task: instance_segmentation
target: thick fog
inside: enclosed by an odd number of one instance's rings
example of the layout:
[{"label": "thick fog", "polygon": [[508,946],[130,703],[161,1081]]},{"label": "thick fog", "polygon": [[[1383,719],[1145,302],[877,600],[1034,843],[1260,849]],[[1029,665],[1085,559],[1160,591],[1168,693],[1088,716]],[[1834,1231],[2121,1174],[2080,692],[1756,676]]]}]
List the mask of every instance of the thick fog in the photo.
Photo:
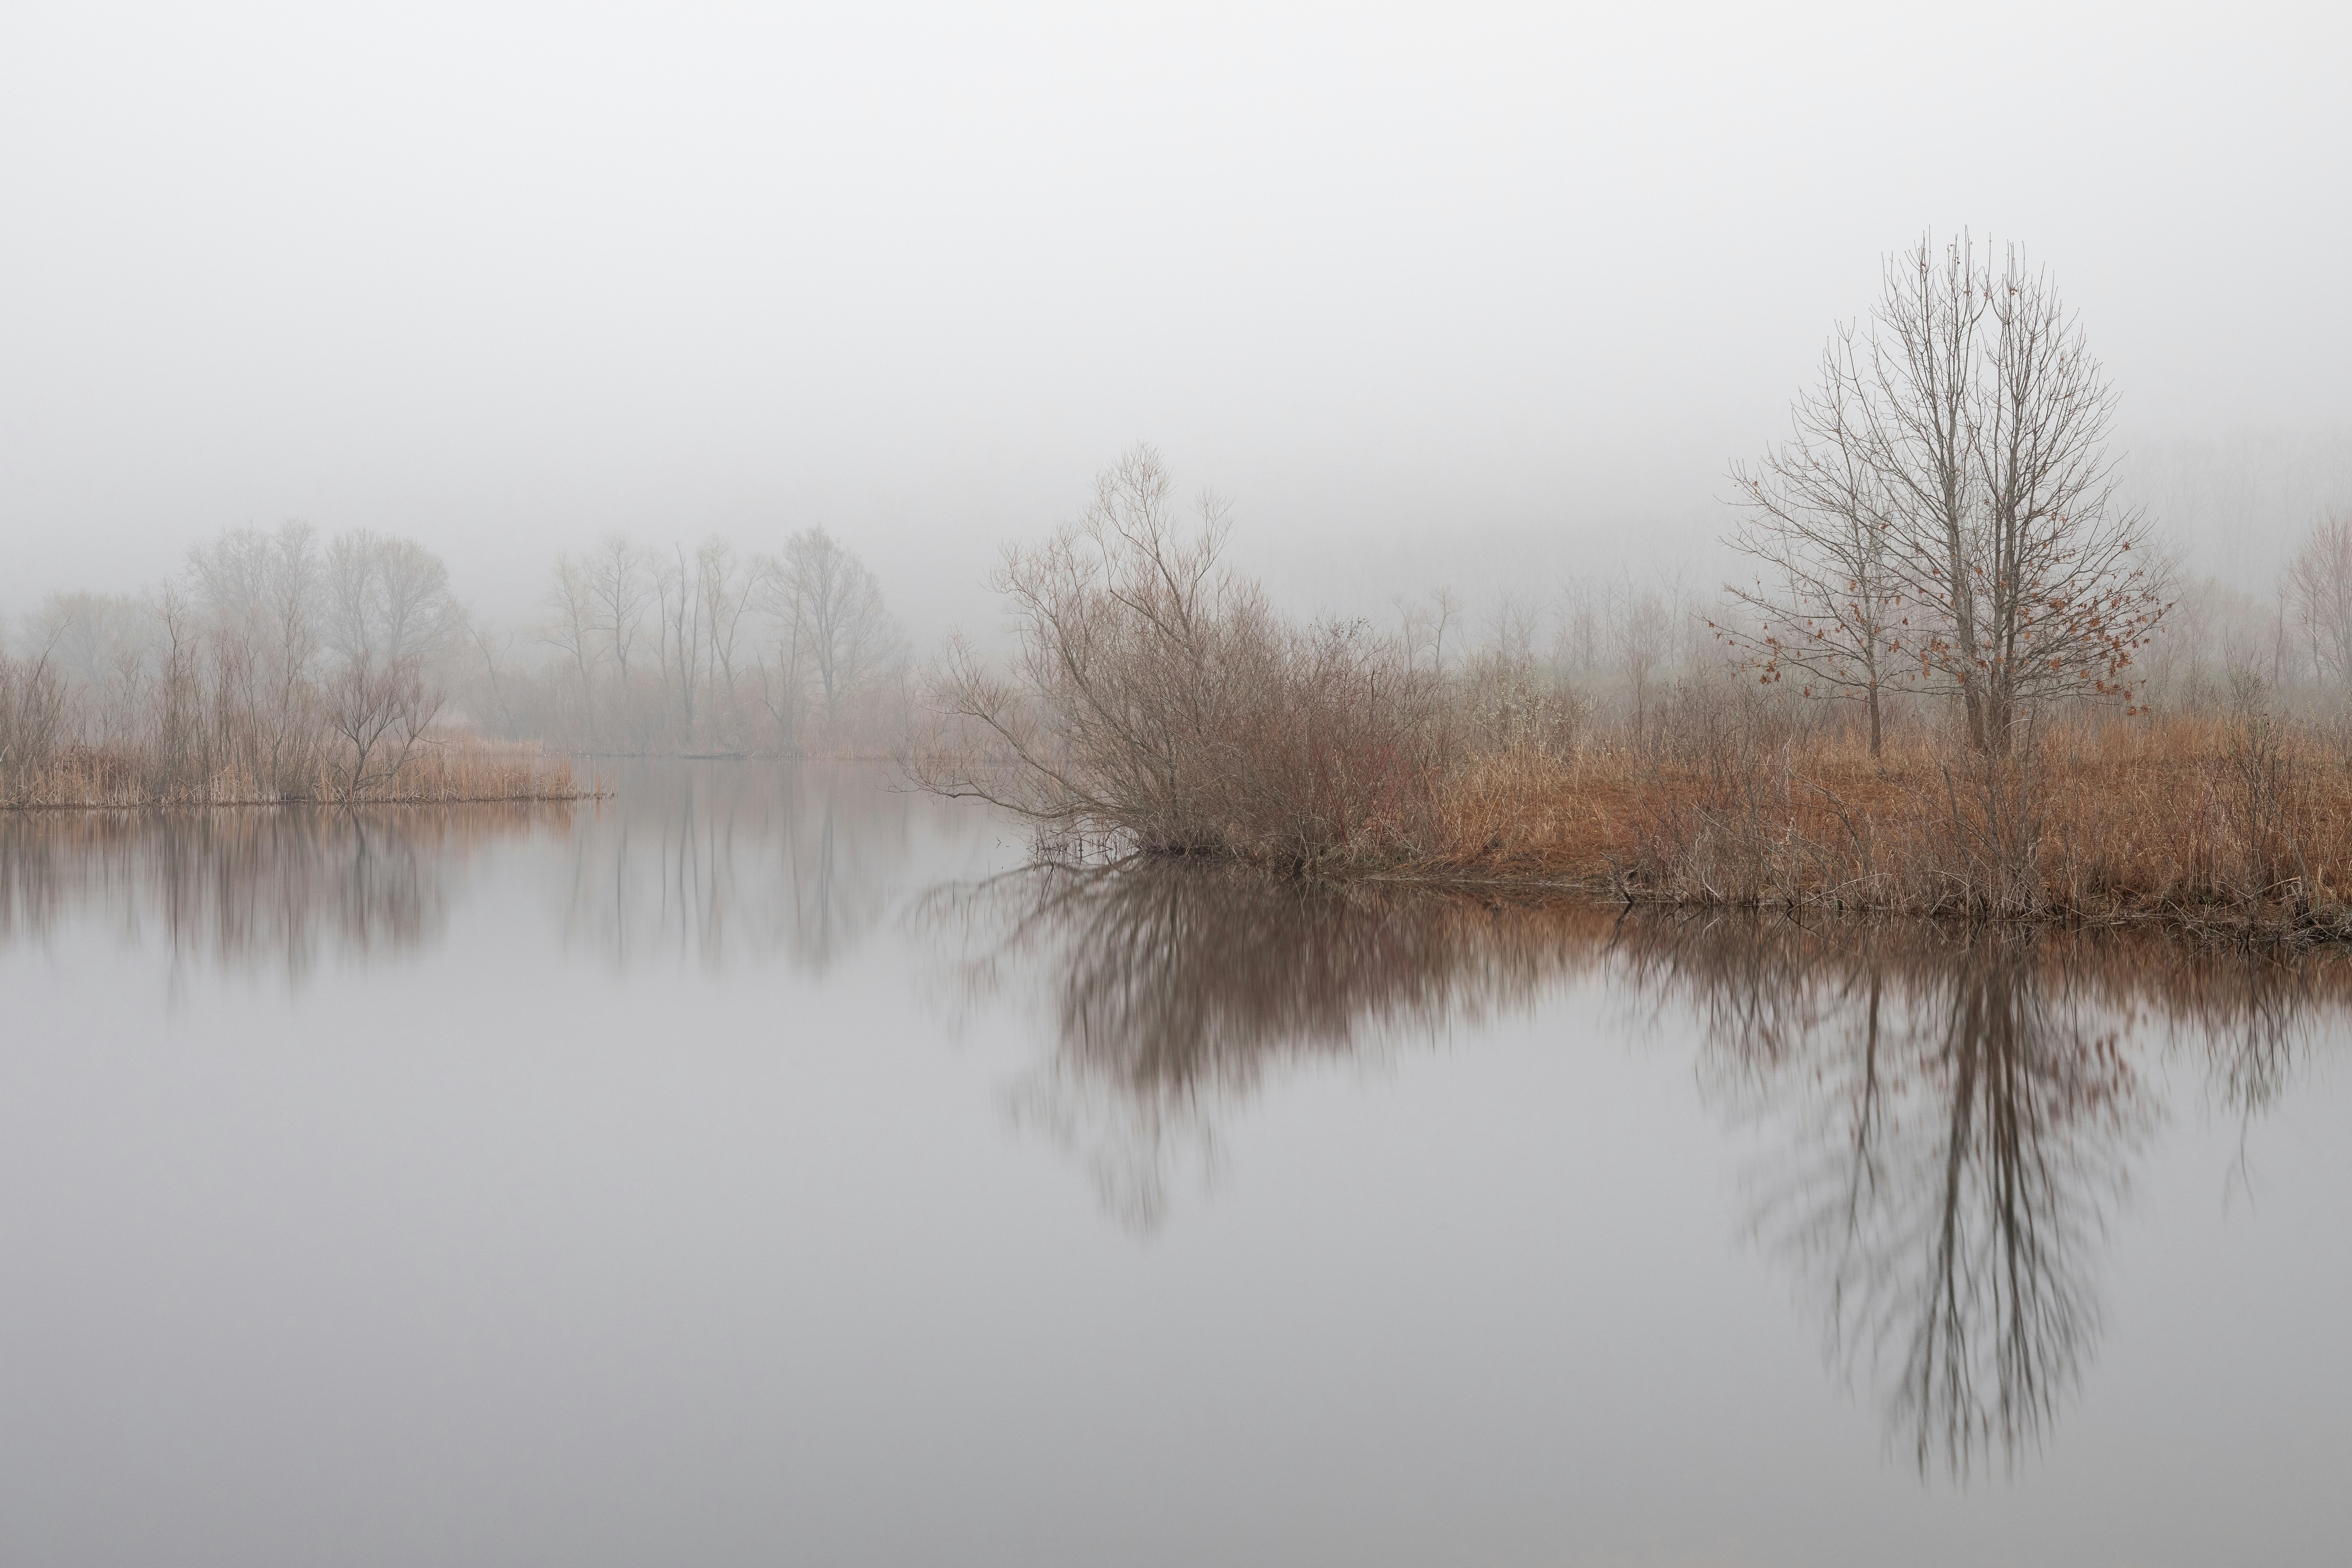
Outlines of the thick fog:
[{"label": "thick fog", "polygon": [[723,531],[751,551],[821,523],[867,558],[918,640],[992,614],[981,580],[999,544],[1075,513],[1094,471],[1139,437],[1237,501],[1237,554],[1298,609],[1369,609],[1442,580],[1476,598],[1618,565],[1717,579],[1725,465],[1776,437],[1832,322],[1867,309],[1885,252],[1965,226],[2048,264],[2119,388],[2137,483],[2206,569],[2261,589],[2315,508],[2351,499],[2351,154],[2341,100],[2352,26],[2337,7],[2242,7],[2207,20],[2142,8],[1127,6],[151,6],[16,4],[1,13],[0,611],[22,612],[52,588],[140,589],[221,527],[301,520],[413,535],[447,558],[460,592],[493,617],[531,616],[553,552],[618,528],[659,542]]}]

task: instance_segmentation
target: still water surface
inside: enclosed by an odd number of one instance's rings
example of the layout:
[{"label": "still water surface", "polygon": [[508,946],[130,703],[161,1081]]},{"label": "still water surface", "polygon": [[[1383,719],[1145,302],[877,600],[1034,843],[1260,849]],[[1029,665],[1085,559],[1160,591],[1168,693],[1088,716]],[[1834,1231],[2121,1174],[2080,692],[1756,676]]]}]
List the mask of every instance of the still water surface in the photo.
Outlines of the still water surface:
[{"label": "still water surface", "polygon": [[574,809],[0,819],[0,1562],[35,1563],[2316,1563],[2346,1561],[2352,1463],[2350,963],[2275,964],[2140,942],[1983,939],[1310,893],[1212,872],[1088,877],[1024,872],[1018,830],[855,768],[673,763],[624,772],[616,801]]}]

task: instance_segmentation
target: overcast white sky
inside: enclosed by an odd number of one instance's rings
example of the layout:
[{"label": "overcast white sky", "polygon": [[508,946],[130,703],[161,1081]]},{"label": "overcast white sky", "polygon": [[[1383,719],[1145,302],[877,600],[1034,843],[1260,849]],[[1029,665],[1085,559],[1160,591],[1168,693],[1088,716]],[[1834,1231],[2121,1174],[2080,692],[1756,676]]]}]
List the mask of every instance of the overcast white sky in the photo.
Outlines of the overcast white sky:
[{"label": "overcast white sky", "polygon": [[[0,20],[0,607],[21,610],[52,586],[140,587],[220,526],[293,518],[413,533],[447,555],[467,596],[504,616],[527,615],[551,552],[616,527],[657,541],[724,531],[751,549],[823,521],[866,555],[918,629],[988,614],[978,583],[1003,538],[1038,533],[1081,505],[1091,472],[1139,437],[1239,501],[1240,554],[1300,608],[1359,607],[1444,577],[1470,593],[1544,589],[1571,564],[1711,563],[1724,466],[1773,437],[1832,321],[1867,306],[1881,257],[1933,225],[2022,241],[2081,310],[2143,447],[2245,432],[2327,458],[2352,428],[2351,6],[1274,6],[122,5],[8,4]],[[2294,519],[2254,519],[2210,563],[2265,577]]]}]

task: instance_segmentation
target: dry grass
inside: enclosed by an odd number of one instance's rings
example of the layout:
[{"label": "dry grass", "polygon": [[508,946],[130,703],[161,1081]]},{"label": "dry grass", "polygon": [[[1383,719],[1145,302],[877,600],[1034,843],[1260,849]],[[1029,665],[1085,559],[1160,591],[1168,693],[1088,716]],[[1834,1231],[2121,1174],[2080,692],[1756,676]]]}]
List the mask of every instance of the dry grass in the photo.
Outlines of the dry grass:
[{"label": "dry grass", "polygon": [[452,740],[421,745],[398,770],[348,794],[326,770],[274,785],[237,763],[193,777],[179,770],[160,768],[137,752],[73,746],[28,767],[0,772],[0,810],[248,805],[331,802],[348,805],[434,805],[572,800],[594,797],[603,792],[592,782],[584,787],[576,780],[570,761],[533,746]]},{"label": "dry grass", "polygon": [[2157,917],[2182,924],[2352,934],[2352,752],[2334,731],[2262,719],[2179,716],[2135,724],[2086,718],[2047,725],[2007,760],[1988,760],[1927,733],[1915,733],[1874,761],[1856,740],[1789,732],[1759,719],[1711,725],[1688,716],[1650,750],[1601,745],[1565,758],[1524,748],[1472,758],[1443,780],[1427,856],[1410,870],[1433,879],[1552,880],[1587,884],[1636,901],[2098,921]]}]

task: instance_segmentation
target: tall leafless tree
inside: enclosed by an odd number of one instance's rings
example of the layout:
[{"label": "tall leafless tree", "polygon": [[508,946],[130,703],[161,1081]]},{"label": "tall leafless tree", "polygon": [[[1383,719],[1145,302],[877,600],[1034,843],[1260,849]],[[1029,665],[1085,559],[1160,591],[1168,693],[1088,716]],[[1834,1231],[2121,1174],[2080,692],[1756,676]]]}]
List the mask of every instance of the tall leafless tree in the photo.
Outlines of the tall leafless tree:
[{"label": "tall leafless tree", "polygon": [[2340,689],[2352,684],[2352,513],[2336,511],[2323,518],[2302,541],[2285,568],[2283,584],[2286,607],[2305,634],[2315,674]]},{"label": "tall leafless tree", "polygon": [[[1906,684],[1958,700],[1972,745],[2005,753],[2021,720],[2041,702],[2084,694],[2131,703],[2137,673],[2131,668],[2165,609],[2164,579],[2141,512],[2118,503],[2108,442],[2116,396],[2052,282],[2011,247],[1999,268],[1966,237],[1937,249],[1930,238],[1885,263],[1881,296],[1866,330],[1832,339],[1821,391],[1799,401],[1797,447],[1741,475],[1752,526],[1781,581],[1760,580],[1761,638],[1822,617],[1819,589],[1853,582],[1825,640],[1843,656],[1834,662],[1817,646],[1811,663],[1856,671],[1866,646],[1881,683],[1898,668]],[[1844,554],[1884,572],[1868,600],[1830,544],[1849,540]],[[1780,562],[1799,568],[1793,587]]]},{"label": "tall leafless tree", "polygon": [[[359,534],[337,541],[323,561],[309,525],[290,521],[271,536],[251,529],[232,531],[191,552],[188,578],[215,643],[215,657],[241,678],[240,706],[259,748],[253,763],[271,788],[286,789],[314,770],[312,704],[323,634],[348,597],[353,616],[366,621],[384,599],[376,559],[381,551],[404,543]],[[414,577],[433,584],[440,563],[415,546],[406,548],[430,564],[422,573],[404,573],[400,608],[406,621],[438,613],[438,606],[421,606],[408,585]],[[342,580],[355,569],[362,581],[354,585]]]},{"label": "tall leafless tree", "polygon": [[2024,709],[2055,696],[2087,694],[2129,700],[2136,677],[2129,668],[2166,607],[2143,513],[2117,504],[2108,439],[2116,396],[2045,272],[2029,269],[2013,247],[1999,274],[1965,237],[1937,255],[1929,240],[1889,265],[1873,340],[1870,430],[1875,464],[1899,505],[1895,570],[1909,607],[1928,611],[1926,636],[1905,639],[1919,662],[1921,684],[1961,698],[1972,742],[1986,751],[2005,752]]},{"label": "tall leafless tree", "polygon": [[1896,650],[1903,591],[1891,567],[1895,507],[1871,458],[1863,378],[1851,330],[1840,330],[1823,353],[1818,385],[1801,392],[1792,409],[1793,436],[1753,466],[1736,466],[1731,474],[1746,512],[1727,542],[1755,563],[1756,574],[1748,584],[1727,584],[1730,610],[1712,626],[1718,638],[1759,668],[1759,679],[1770,684],[1798,673],[1809,696],[1816,689],[1857,692],[1865,704],[1871,755],[1882,754],[1882,688]]},{"label": "tall leafless tree", "polygon": [[768,587],[768,609],[793,671],[804,668],[814,683],[828,725],[838,723],[845,704],[867,680],[898,658],[901,641],[886,608],[878,582],[862,562],[822,529],[813,527],[791,537]]},{"label": "tall leafless tree", "polygon": [[697,731],[697,698],[706,674],[708,617],[707,578],[679,542],[674,546],[675,563],[665,564],[656,575],[655,588],[659,626],[657,652],[666,679],[663,684],[674,693],[677,705],[679,742],[691,749]]},{"label": "tall leafless tree", "polygon": [[437,556],[415,541],[380,536],[362,529],[338,536],[329,543],[325,557],[326,636],[330,647],[347,664],[365,659],[384,669],[414,657],[429,660],[440,653],[459,631],[457,605],[450,592],[446,567]]},{"label": "tall leafless tree", "polygon": [[595,698],[593,668],[603,656],[596,631],[596,607],[590,564],[566,552],[558,555],[542,606],[549,614],[537,631],[539,640],[558,651],[570,665],[579,683],[583,717],[592,750],[596,741]]},{"label": "tall leafless tree", "polygon": [[745,620],[762,581],[757,566],[744,563],[727,541],[714,533],[698,551],[695,563],[704,611],[704,627],[708,647],[707,669],[716,669],[726,706],[730,744],[740,744],[743,728],[738,689],[739,668],[748,651],[743,634]]},{"label": "tall leafless tree", "polygon": [[1635,734],[1646,735],[1652,701],[1658,681],[1675,662],[1677,626],[1687,615],[1678,581],[1655,582],[1638,587],[1628,576],[1604,589],[1606,638],[1632,705]]},{"label": "tall leafless tree", "polygon": [[50,595],[34,619],[34,641],[37,647],[55,650],[55,668],[68,685],[82,697],[89,742],[102,748],[124,743],[143,727],[145,699],[157,654],[157,627],[148,607],[130,596],[75,593]]},{"label": "tall leafless tree", "polygon": [[1441,678],[1444,674],[1447,641],[1461,616],[1461,599],[1450,587],[1441,586],[1431,591],[1419,602],[1400,595],[1392,601],[1399,613],[1402,645],[1408,665],[1417,670],[1426,655],[1431,674]]},{"label": "tall leafless tree", "polygon": [[643,554],[620,531],[605,535],[586,563],[587,588],[595,628],[603,639],[604,648],[617,667],[623,702],[627,702],[631,666],[642,624],[646,602],[652,592]]}]

